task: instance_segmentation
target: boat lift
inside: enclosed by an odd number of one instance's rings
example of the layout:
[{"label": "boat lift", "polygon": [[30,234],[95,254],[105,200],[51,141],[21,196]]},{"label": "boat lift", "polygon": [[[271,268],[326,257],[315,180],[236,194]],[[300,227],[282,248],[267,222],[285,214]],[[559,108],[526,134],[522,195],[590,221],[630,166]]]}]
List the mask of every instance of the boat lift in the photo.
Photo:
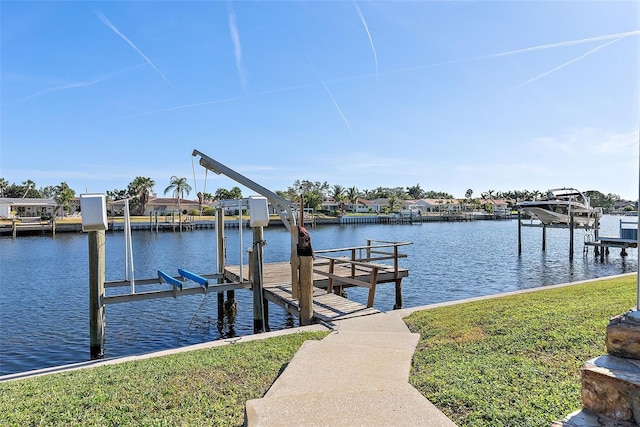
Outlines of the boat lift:
[{"label": "boat lift", "polygon": [[[291,204],[276,194],[235,171],[194,149],[192,157],[200,156],[200,165],[217,174],[223,174],[261,195],[263,197],[250,197],[248,201],[250,212],[254,203],[259,219],[251,215],[250,224],[254,230],[253,271],[250,283],[241,277],[239,281],[228,283],[224,275],[224,218],[221,207],[216,211],[216,226],[218,238],[218,261],[217,272],[212,274],[198,274],[179,268],[177,277],[159,269],[157,278],[134,280],[130,234],[127,234],[125,280],[105,282],[105,231],[108,227],[107,221],[105,196],[101,194],[89,194],[81,195],[81,205],[83,213],[83,231],[89,232],[90,342],[90,351],[91,359],[101,358],[104,354],[105,305],[110,304],[169,297],[174,297],[201,293],[206,294],[212,291],[218,293],[218,316],[220,321],[222,310],[221,298],[226,290],[228,295],[237,289],[253,289],[254,297],[254,332],[264,332],[266,324],[266,301],[263,297],[262,284],[263,259],[262,255],[263,237],[263,226],[268,223],[267,201],[275,208],[283,223],[290,232],[291,240],[291,250],[290,255],[292,292],[294,298],[300,298],[300,267],[302,258],[307,263],[306,257],[299,257],[297,248],[299,232]],[[130,293],[112,296],[105,296],[105,288],[117,287],[130,286]],[[169,284],[172,289],[137,292],[135,286],[158,285],[164,283]],[[312,298],[309,292],[309,301],[301,299],[300,304],[305,307],[305,313],[311,308],[311,313],[304,317],[310,319],[312,314]],[[194,282],[199,286],[193,287],[185,286],[188,281]],[[238,231],[242,234],[242,225]]]}]

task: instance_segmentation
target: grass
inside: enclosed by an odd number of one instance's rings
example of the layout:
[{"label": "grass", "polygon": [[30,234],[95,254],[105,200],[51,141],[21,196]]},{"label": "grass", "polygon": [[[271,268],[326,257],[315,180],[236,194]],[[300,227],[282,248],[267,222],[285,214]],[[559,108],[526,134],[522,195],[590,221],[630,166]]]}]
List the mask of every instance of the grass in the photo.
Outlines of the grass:
[{"label": "grass", "polygon": [[580,369],[589,358],[606,354],[605,339],[606,326],[611,317],[627,312],[636,302],[636,276],[625,276],[561,288],[481,301],[418,312],[405,319],[410,329],[422,335],[415,355],[410,381],[420,392],[460,426],[540,426],[547,425],[582,407],[580,395],[581,387]]},{"label": "grass", "polygon": [[[414,359],[410,382],[459,426],[546,426],[580,407],[580,369],[586,360],[606,353],[604,338],[609,318],[627,311],[635,304],[637,279],[633,275],[417,312],[405,319],[410,329],[422,335]],[[237,426],[242,425],[245,401],[262,396],[305,339],[321,339],[326,333],[301,333],[151,359],[0,383],[0,425],[92,426],[129,425],[200,425]]]},{"label": "grass", "polygon": [[150,359],[0,383],[0,425],[15,426],[31,425],[54,426],[191,425],[239,426],[243,424],[245,401],[262,396],[305,339],[322,339],[327,333],[301,333]]}]

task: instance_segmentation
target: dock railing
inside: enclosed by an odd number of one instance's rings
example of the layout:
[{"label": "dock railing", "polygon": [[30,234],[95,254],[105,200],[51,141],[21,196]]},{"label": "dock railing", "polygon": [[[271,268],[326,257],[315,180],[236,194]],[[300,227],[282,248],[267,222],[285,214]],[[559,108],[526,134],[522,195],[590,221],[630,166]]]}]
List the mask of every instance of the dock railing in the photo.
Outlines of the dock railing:
[{"label": "dock railing", "polygon": [[[401,286],[401,277],[399,263],[399,259],[407,257],[407,255],[399,252],[399,247],[412,244],[411,242],[398,242],[374,240],[368,239],[365,246],[350,247],[315,251],[316,257],[322,260],[314,262],[314,273],[328,278],[327,292],[334,292],[334,286],[336,282],[369,289],[367,307],[373,307],[376,286],[378,282],[378,273],[382,271],[393,272],[392,280],[396,282],[397,287]],[[350,268],[350,275],[346,277],[336,274],[335,266],[346,263]],[[359,280],[356,274],[357,270],[365,270],[370,272],[369,281]],[[392,265],[378,262],[393,259]],[[339,291],[343,290],[341,284],[336,286]],[[328,266],[328,271],[319,267]]]}]

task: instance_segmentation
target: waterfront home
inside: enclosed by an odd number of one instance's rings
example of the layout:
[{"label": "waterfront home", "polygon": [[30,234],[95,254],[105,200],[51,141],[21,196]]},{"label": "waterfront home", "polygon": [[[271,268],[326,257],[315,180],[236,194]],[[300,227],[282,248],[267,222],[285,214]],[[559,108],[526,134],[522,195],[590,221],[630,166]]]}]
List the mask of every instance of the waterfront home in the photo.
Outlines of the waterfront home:
[{"label": "waterfront home", "polygon": [[18,217],[32,217],[53,216],[58,208],[58,204],[53,198],[49,199],[39,198],[0,198],[0,218],[8,219]]},{"label": "waterfront home", "polygon": [[413,200],[409,208],[412,210],[420,212],[421,214],[446,212],[449,213],[456,213],[461,211],[463,207],[459,200],[455,199],[438,199],[424,198]]},{"label": "waterfront home", "polygon": [[322,204],[321,209],[329,211],[340,211],[354,213],[360,213],[379,212],[379,206],[375,209],[376,206],[370,201],[366,199],[360,198],[356,199],[355,203],[345,202],[338,202],[331,198],[326,198]]},{"label": "waterfront home", "polygon": [[484,201],[484,205],[486,210],[500,217],[510,215],[510,209],[506,200],[500,199],[490,199]]},{"label": "waterfront home", "polygon": [[[173,213],[178,213],[178,199],[174,198],[162,198],[156,197],[151,199],[147,202],[144,214],[148,215],[152,214],[165,215]],[[200,205],[197,200],[180,199],[180,210],[188,212],[195,209],[199,211]]]}]

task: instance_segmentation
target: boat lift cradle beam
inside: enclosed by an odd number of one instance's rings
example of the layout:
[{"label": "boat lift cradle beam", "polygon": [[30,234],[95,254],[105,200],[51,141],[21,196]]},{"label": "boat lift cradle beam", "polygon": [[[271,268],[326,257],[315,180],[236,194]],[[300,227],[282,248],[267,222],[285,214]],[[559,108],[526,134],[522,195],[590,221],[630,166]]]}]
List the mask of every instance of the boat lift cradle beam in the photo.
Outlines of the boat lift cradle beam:
[{"label": "boat lift cradle beam", "polygon": [[[296,226],[296,219],[292,209],[290,203],[285,200],[273,192],[217,161],[207,156],[194,148],[192,156],[200,156],[199,164],[209,170],[217,174],[222,174],[228,177],[263,196],[266,197],[271,204],[280,208],[279,215],[287,229],[291,232],[291,229]],[[287,213],[287,217],[284,216],[283,211]]]},{"label": "boat lift cradle beam", "polygon": [[199,164],[205,168],[217,174],[222,174],[265,197],[273,206],[278,208],[277,213],[290,234],[291,238],[291,249],[290,253],[291,271],[291,280],[294,298],[298,297],[298,291],[299,281],[298,270],[300,261],[297,255],[298,231],[296,224],[296,218],[294,214],[290,203],[285,200],[272,191],[262,186],[241,174],[195,149],[191,152],[193,157],[200,156]]}]

